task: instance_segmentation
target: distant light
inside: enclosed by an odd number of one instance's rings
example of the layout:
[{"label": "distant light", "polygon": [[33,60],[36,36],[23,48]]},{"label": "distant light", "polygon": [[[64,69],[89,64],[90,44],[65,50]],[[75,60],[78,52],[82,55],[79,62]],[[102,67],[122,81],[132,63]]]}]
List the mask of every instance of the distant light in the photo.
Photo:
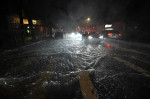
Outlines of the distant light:
[{"label": "distant light", "polygon": [[87,17],[87,21],[90,21],[92,19],[88,18]]},{"label": "distant light", "polygon": [[109,28],[112,27],[112,24],[107,24],[106,23],[105,28]]},{"label": "distant light", "polygon": [[31,33],[29,29],[27,29],[27,33],[30,34]]},{"label": "distant light", "polygon": [[74,32],[72,32],[71,35],[71,37],[75,37],[76,36]]},{"label": "distant light", "polygon": [[82,36],[82,35],[78,33],[77,36],[77,37],[81,38]]},{"label": "distant light", "polygon": [[29,29],[29,26],[26,27]]},{"label": "distant light", "polygon": [[89,28],[89,32],[90,31],[93,29]]},{"label": "distant light", "polygon": [[29,24],[28,19],[23,19],[23,24]]},{"label": "distant light", "polygon": [[90,36],[87,38],[91,39],[94,37]]},{"label": "distant light", "polygon": [[76,38],[80,38],[78,39],[82,38],[82,35],[81,34],[77,32],[77,33],[72,32],[71,37]]},{"label": "distant light", "polygon": [[113,28],[105,28],[105,30],[113,30]]},{"label": "distant light", "polygon": [[119,36],[121,37],[122,35],[120,32]]},{"label": "distant light", "polygon": [[109,36],[110,36],[113,34],[111,33],[106,34]]},{"label": "distant light", "polygon": [[37,24],[37,21],[36,20],[32,20],[32,24],[35,24],[33,25]]},{"label": "distant light", "polygon": [[102,39],[103,39],[103,38],[102,34],[99,38]]}]

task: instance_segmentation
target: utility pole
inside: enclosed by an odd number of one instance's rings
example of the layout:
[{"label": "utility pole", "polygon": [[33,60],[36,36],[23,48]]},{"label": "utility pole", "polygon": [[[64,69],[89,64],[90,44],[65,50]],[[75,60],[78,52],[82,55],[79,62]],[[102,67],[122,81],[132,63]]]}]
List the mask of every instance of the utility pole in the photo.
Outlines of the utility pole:
[{"label": "utility pole", "polygon": [[19,11],[20,23],[20,27],[21,35],[22,43],[24,46],[25,42],[25,35],[23,23],[24,12],[23,7],[23,0],[20,0],[19,3]]}]

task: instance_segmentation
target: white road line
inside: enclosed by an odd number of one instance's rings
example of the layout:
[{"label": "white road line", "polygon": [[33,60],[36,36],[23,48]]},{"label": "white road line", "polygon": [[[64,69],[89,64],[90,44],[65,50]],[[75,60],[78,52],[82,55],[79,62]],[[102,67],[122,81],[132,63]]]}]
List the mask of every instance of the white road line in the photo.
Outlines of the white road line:
[{"label": "white road line", "polygon": [[92,82],[89,77],[89,72],[86,71],[84,72],[79,73],[80,78],[79,79],[80,86],[82,93],[84,99],[98,99],[98,94],[97,94],[93,84],[92,83]]},{"label": "white road line", "polygon": [[146,63],[146,64],[150,65],[150,62],[139,59],[133,56],[130,57],[132,58],[139,61]]},{"label": "white road line", "polygon": [[140,54],[150,57],[150,54],[148,53],[137,51],[132,49],[120,48],[119,49],[121,50],[131,52]]},{"label": "white road line", "polygon": [[120,62],[126,64],[124,65],[128,66],[133,69],[145,75],[146,76],[150,76],[150,72],[141,68],[141,67],[135,65],[121,58],[117,57],[113,57],[114,59]]}]

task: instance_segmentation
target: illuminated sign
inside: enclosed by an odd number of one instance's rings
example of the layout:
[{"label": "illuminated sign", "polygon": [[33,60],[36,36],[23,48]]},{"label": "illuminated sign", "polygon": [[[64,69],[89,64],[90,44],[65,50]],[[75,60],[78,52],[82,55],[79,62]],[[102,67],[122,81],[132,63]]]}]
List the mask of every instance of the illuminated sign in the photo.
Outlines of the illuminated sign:
[{"label": "illuminated sign", "polygon": [[106,23],[105,28],[109,28],[112,27],[112,24],[107,24]]}]

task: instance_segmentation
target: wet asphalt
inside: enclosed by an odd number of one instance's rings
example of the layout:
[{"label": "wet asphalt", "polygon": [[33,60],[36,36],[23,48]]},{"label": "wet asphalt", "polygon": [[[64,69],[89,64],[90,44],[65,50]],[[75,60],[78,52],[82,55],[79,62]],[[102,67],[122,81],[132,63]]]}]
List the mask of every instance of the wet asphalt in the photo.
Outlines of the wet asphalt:
[{"label": "wet asphalt", "polygon": [[96,97],[96,99],[149,99],[150,97],[150,50],[150,46],[145,44],[129,42],[121,40],[111,39],[105,39],[100,42],[87,42],[83,40],[76,38],[72,38],[68,35],[61,39],[50,39],[44,40],[12,50],[7,50],[0,53],[0,98],[3,99],[84,99],[95,99],[91,97]]}]

